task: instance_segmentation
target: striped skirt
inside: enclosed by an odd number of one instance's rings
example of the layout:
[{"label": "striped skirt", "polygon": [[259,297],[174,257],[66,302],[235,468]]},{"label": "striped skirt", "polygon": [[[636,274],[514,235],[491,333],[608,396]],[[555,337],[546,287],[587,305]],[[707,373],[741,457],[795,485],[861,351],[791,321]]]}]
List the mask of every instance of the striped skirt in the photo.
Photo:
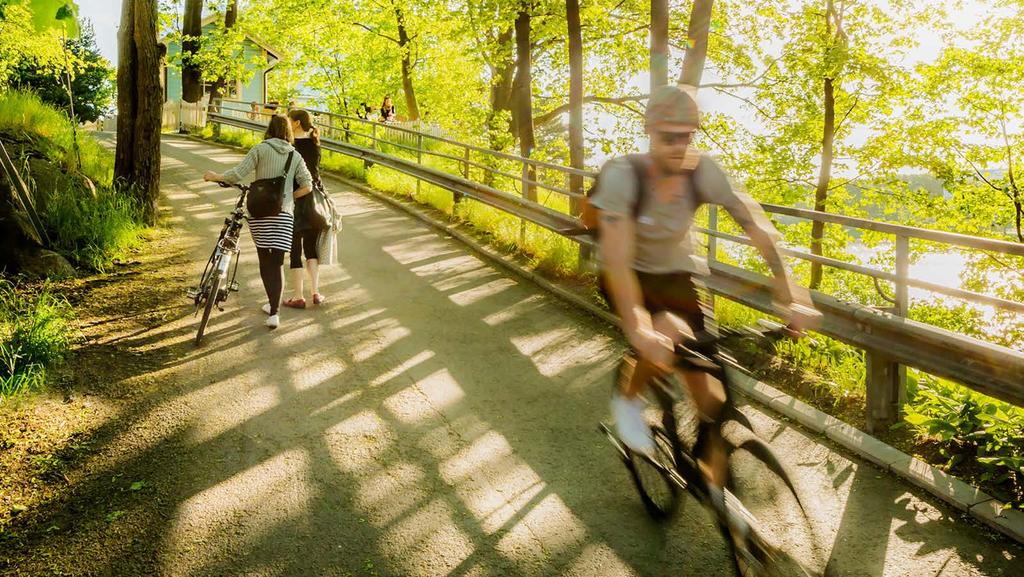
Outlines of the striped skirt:
[{"label": "striped skirt", "polygon": [[263,218],[249,218],[248,221],[251,234],[256,247],[260,249],[277,249],[287,252],[291,251],[294,221],[292,213],[282,212],[277,215]]}]

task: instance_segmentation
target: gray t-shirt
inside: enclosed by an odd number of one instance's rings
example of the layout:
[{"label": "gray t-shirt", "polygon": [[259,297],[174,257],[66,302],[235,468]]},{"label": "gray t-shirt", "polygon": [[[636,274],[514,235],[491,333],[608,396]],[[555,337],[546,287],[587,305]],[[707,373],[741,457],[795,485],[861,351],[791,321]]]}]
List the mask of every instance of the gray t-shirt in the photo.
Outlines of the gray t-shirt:
[{"label": "gray t-shirt", "polygon": [[[735,191],[720,166],[710,157],[701,155],[691,178],[683,178],[683,189],[666,202],[660,201],[652,188],[654,182],[648,177],[644,201],[635,223],[636,231],[634,269],[641,272],[656,274],[682,272],[708,274],[705,258],[696,255],[693,248],[692,231],[696,211],[704,204],[720,204],[744,228],[755,226],[767,231],[773,239],[778,235],[758,204],[746,194]],[[633,217],[638,195],[638,180],[629,160],[623,156],[607,162],[600,174],[598,185],[589,202],[600,211]],[[643,161],[650,167],[650,157],[642,156]]]}]

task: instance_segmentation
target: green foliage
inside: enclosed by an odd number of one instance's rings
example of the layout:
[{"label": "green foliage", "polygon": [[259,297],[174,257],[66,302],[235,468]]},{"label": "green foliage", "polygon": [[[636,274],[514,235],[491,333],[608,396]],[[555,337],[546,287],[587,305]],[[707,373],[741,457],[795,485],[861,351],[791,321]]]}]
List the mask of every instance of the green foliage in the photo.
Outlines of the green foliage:
[{"label": "green foliage", "polygon": [[59,29],[65,32],[68,36],[73,37],[79,35],[78,14],[78,5],[72,0],[29,0],[28,4],[33,12],[33,22],[35,30],[39,32],[55,29]]},{"label": "green foliage", "polygon": [[[773,344],[771,353],[791,366],[797,367],[811,377],[808,384],[818,390],[821,398],[830,398],[836,403],[846,399],[865,399],[865,368],[863,352],[840,341],[815,333],[812,338],[797,340],[782,340]],[[755,325],[761,319],[778,320],[738,303],[720,298],[715,301],[715,318],[722,326],[737,329]]]},{"label": "green foliage", "polygon": [[936,440],[940,445],[939,452],[946,460],[945,467],[951,470],[980,468],[979,479],[997,488],[997,497],[1024,507],[1024,410],[985,396],[950,382],[909,370],[908,381],[910,402],[906,408],[905,422],[920,434]]},{"label": "green foliage", "polygon": [[5,1],[0,6],[0,73],[0,92],[6,87],[13,70],[26,63],[31,63],[39,68],[48,70],[55,74],[63,65],[63,55],[60,32],[51,27],[37,31],[36,18],[46,18],[43,13],[34,11],[33,3],[22,1]]},{"label": "green foliage", "polygon": [[365,182],[367,179],[367,173],[362,160],[329,151],[324,151],[321,160],[321,169],[327,171],[335,172],[354,180]]},{"label": "green foliage", "polygon": [[45,288],[33,294],[20,290],[8,281],[0,279],[0,400],[25,391],[41,389],[45,383],[46,371],[61,361],[68,352],[72,339],[71,323],[74,314],[68,303]]},{"label": "green foliage", "polygon": [[[242,48],[247,32],[244,17],[233,28],[227,28],[225,22],[226,2],[222,1],[206,2],[208,13],[216,16],[213,22],[206,26],[198,39],[200,49],[194,54],[184,54],[181,50],[170,54],[167,65],[180,68],[186,58],[201,71],[203,82],[210,83],[221,77],[228,84],[249,82],[255,70],[267,64],[260,53],[246,54]],[[165,42],[169,44],[175,43],[180,47],[183,41],[193,39],[182,33],[184,2],[180,0],[170,0],[159,3],[159,29],[166,33]]]},{"label": "green foliage", "polygon": [[[111,187],[113,164],[112,154],[85,132],[78,135],[78,155],[74,149],[71,123],[66,115],[45,104],[33,93],[11,91],[0,94],[0,131],[32,142],[34,148],[54,164],[62,167],[73,176],[54,180],[57,184],[53,190],[35,190],[37,207],[55,249],[79,264],[95,270],[103,270],[114,259],[120,257],[139,244],[143,230],[141,213],[130,195]],[[96,184],[95,192],[74,175],[80,155],[80,172]]]},{"label": "green foliage", "polygon": [[41,217],[55,249],[79,265],[93,270],[104,271],[113,260],[122,258],[141,243],[143,229],[141,211],[132,197],[112,188],[100,187],[95,193],[76,182],[64,188],[48,191],[37,191],[36,198]]},{"label": "green foliage", "polygon": [[[107,112],[113,101],[114,93],[114,70],[108,61],[100,54],[95,42],[95,35],[92,26],[84,26],[81,37],[67,39],[65,44],[72,69],[72,93],[74,100],[74,116],[78,122],[93,122]],[[41,68],[32,59],[21,62],[13,72],[10,82],[13,87],[24,90],[31,90],[38,94],[43,102],[70,113],[71,109],[64,74]]]},{"label": "green foliage", "polygon": [[[91,137],[84,134],[78,134],[78,155],[75,151],[72,125],[66,114],[47,105],[36,94],[18,91],[0,92],[0,132],[11,134],[19,138],[32,140],[41,153],[50,161],[60,164],[70,171],[78,170],[99,186],[110,186],[113,175],[113,158],[111,153]],[[79,155],[81,159],[80,166],[78,161]]]}]

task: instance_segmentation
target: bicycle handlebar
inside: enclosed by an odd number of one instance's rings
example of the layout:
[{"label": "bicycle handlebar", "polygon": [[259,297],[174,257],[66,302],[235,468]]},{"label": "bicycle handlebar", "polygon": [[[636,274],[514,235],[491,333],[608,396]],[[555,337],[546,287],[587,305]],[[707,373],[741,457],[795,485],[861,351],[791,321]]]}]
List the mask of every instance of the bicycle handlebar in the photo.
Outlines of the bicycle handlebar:
[{"label": "bicycle handlebar", "polygon": [[230,183],[222,181],[217,181],[218,185],[223,188],[236,188],[243,192],[247,192],[250,188],[248,186],[237,183]]},{"label": "bicycle handlebar", "polygon": [[[724,334],[712,335],[708,333],[702,333],[694,339],[688,339],[676,345],[674,350],[677,360],[677,366],[682,368],[709,371],[720,370],[721,364],[712,358],[716,353],[709,351],[714,351],[714,347],[724,341],[730,335]],[[738,331],[741,335],[752,336],[773,341],[788,339],[796,340],[805,336],[805,332],[794,329],[789,326],[764,320],[757,322],[763,329],[750,326],[744,327]]]},{"label": "bicycle handlebar", "polygon": [[241,193],[235,206],[236,210],[241,210],[244,204],[244,200],[248,192],[250,187],[248,186],[237,183],[230,183],[222,181],[215,181],[221,188],[235,188],[241,191]]}]

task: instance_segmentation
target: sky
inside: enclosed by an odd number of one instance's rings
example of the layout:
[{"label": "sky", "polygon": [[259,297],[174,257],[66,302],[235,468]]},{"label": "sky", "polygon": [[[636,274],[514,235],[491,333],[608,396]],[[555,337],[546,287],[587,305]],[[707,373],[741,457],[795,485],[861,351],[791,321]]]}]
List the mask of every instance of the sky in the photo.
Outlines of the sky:
[{"label": "sky", "polygon": [[79,15],[81,19],[90,19],[95,29],[97,43],[102,55],[115,65],[117,61],[117,27],[120,19],[121,5],[121,0],[76,0],[79,7]]}]

